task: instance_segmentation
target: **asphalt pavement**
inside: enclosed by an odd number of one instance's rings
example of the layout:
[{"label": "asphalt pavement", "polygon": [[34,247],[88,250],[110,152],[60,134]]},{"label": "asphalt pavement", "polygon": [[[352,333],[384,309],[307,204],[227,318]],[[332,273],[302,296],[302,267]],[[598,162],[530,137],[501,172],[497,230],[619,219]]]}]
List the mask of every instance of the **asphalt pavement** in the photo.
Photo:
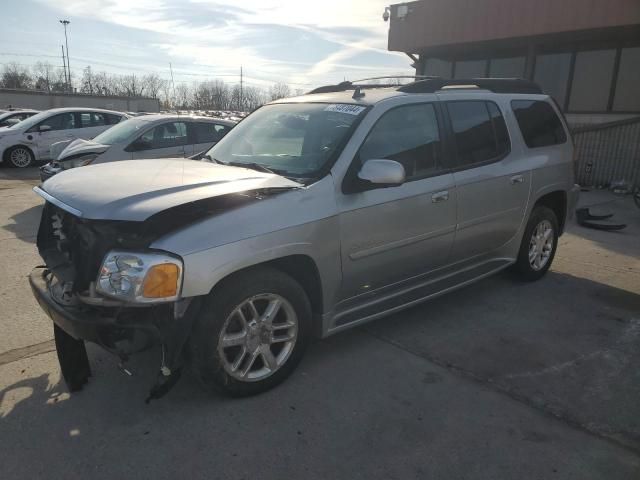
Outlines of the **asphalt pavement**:
[{"label": "asphalt pavement", "polygon": [[53,346],[51,324],[32,298],[26,277],[33,266],[41,263],[34,245],[42,202],[30,189],[38,183],[36,169],[23,171],[0,168],[0,270],[5,276],[0,293],[0,477],[4,480],[30,478],[145,478],[270,479],[280,478],[331,479],[640,479],[640,212],[630,199],[601,191],[583,193],[581,203],[595,205],[594,212],[615,212],[615,219],[629,225],[618,233],[589,230],[571,223],[562,239],[551,272],[542,280],[532,284],[518,283],[506,271],[436,300],[313,344],[297,371],[282,386],[257,397],[235,400],[203,392],[188,374],[166,397],[148,405],[143,402],[158,366],[159,351],[151,350],[131,361],[132,377],[120,373],[113,358],[95,346],[88,347],[94,375],[83,391],[70,395],[61,379]]}]

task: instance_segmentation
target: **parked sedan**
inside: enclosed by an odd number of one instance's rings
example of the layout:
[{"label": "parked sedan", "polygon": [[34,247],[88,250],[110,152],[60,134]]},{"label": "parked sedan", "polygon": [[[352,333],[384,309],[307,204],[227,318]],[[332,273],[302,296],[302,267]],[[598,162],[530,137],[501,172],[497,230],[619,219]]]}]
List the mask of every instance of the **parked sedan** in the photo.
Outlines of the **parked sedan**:
[{"label": "parked sedan", "polygon": [[0,130],[0,160],[14,167],[21,168],[27,167],[37,161],[51,160],[51,145],[66,139],[82,138],[87,139],[92,138],[119,122],[124,118],[128,118],[124,113],[108,110],[85,108],[59,108],[45,111],[34,115],[21,122],[7,128]]},{"label": "parked sedan", "polygon": [[0,128],[5,127],[11,126],[24,120],[40,112],[36,110],[24,110],[16,110],[0,113]]},{"label": "parked sedan", "polygon": [[79,139],[72,142],[61,152],[57,159],[41,168],[41,179],[44,181],[63,170],[88,165],[123,160],[139,159],[188,157],[208,149],[219,141],[235,125],[233,121],[203,117],[188,117],[176,115],[146,115],[129,119],[88,141]]}]

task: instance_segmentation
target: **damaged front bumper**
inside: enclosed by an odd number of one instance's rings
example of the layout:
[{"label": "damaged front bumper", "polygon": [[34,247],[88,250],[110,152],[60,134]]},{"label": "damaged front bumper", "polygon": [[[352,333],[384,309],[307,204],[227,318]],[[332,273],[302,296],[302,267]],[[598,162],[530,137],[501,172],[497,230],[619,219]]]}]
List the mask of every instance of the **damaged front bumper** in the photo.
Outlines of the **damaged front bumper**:
[{"label": "damaged front bumper", "polygon": [[33,270],[29,276],[29,280],[32,291],[41,308],[53,321],[57,353],[63,377],[71,392],[80,390],[91,374],[88,359],[84,345],[85,340],[96,343],[117,356],[121,364],[125,362],[131,354],[141,351],[153,345],[162,345],[162,357],[159,376],[150,393],[148,400],[161,397],[176,383],[180,375],[184,347],[190,335],[195,315],[199,306],[199,301],[183,300],[172,304],[150,307],[106,308],[79,304],[69,305],[61,304],[52,293],[52,284],[56,280],[53,274],[48,268],[38,267]]}]

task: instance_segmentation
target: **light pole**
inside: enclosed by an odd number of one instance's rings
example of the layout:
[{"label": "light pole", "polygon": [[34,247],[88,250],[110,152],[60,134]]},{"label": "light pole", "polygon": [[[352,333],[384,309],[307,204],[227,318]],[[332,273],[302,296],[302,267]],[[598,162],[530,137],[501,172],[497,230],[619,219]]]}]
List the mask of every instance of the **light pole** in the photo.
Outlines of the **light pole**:
[{"label": "light pole", "polygon": [[63,20],[59,20],[60,23],[63,24],[64,28],[65,35],[66,53],[67,59],[68,81],[68,87],[70,91],[71,89],[71,77],[70,62],[68,48],[67,27],[67,26],[71,22],[65,19]]}]

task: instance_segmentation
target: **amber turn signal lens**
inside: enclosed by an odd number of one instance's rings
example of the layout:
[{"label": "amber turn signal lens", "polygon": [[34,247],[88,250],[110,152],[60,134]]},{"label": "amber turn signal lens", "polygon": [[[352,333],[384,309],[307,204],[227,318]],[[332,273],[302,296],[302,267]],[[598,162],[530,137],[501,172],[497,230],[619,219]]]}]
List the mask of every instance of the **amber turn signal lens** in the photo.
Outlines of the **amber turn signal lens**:
[{"label": "amber turn signal lens", "polygon": [[147,298],[159,298],[172,297],[177,295],[179,272],[178,265],[167,263],[151,267],[147,273],[143,283],[143,296]]}]

